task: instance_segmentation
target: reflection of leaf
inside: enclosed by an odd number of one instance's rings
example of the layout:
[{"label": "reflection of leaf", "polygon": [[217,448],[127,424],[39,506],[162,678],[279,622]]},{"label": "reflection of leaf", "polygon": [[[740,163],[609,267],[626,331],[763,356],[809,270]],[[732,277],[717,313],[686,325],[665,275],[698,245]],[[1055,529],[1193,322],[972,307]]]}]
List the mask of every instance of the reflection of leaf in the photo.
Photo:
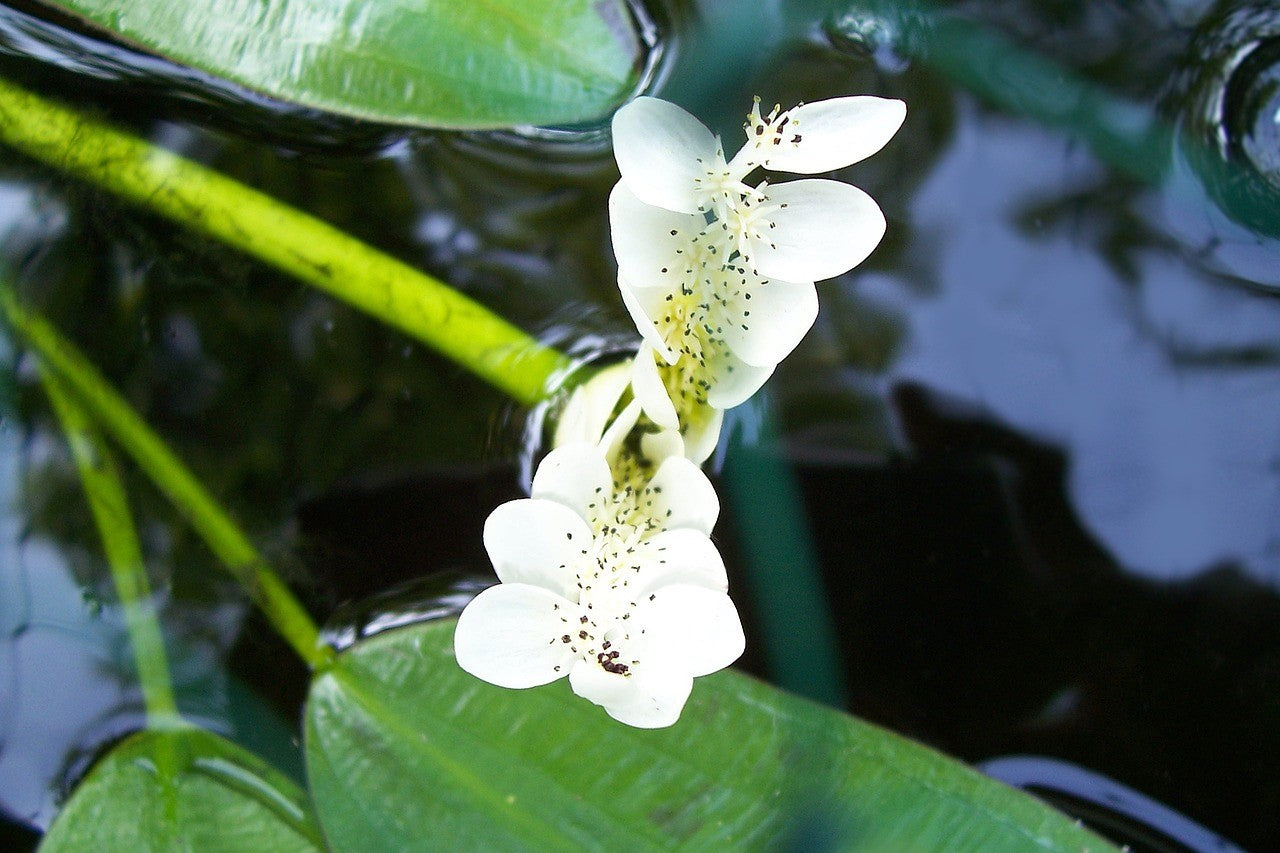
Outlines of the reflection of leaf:
[{"label": "reflection of leaf", "polygon": [[483,684],[457,668],[451,648],[454,621],[446,620],[389,631],[351,647],[313,683],[306,713],[306,752],[313,797],[328,838],[338,850],[404,849],[466,842],[481,849],[544,848],[628,849],[678,845],[706,849],[729,845],[768,849],[789,843],[867,849],[1025,849],[1036,845],[1072,851],[1107,848],[1104,842],[1037,802],[905,739],[728,671],[699,680],[681,721],[670,729],[647,731],[626,728],[571,692],[564,682],[517,693]]},{"label": "reflection of leaf", "polygon": [[467,2],[408,0],[124,0],[48,0],[53,5],[92,22],[120,38],[285,101],[377,121],[438,127],[477,128],[584,121],[605,115],[626,97],[636,80],[641,48],[624,0],[474,0]]},{"label": "reflection of leaf", "polygon": [[42,844],[42,851],[164,851],[180,849],[207,851],[317,851],[324,845],[303,793],[287,779],[249,753],[216,736],[193,727],[143,732],[132,736],[110,751],[90,772],[59,815]]},{"label": "reflection of leaf", "polygon": [[1144,186],[1134,180],[1109,175],[1093,184],[1060,195],[1023,200],[1014,213],[1013,221],[1021,232],[1029,238],[1043,237],[1054,233],[1065,234],[1074,242],[1092,245],[1096,253],[1107,260],[1118,275],[1128,282],[1140,281],[1142,254],[1153,247],[1168,248],[1168,242],[1155,232],[1139,211]]}]

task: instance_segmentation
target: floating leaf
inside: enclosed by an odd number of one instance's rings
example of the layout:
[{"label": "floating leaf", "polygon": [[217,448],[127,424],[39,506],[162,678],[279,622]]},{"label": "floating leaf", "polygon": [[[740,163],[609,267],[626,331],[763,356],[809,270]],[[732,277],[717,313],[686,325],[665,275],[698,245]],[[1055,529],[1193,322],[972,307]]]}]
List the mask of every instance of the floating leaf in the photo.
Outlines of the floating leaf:
[{"label": "floating leaf", "polygon": [[47,853],[55,851],[161,851],[184,850],[213,851],[317,851],[325,848],[304,794],[290,781],[250,753],[210,733],[198,729],[184,728],[144,731],[127,738],[100,760],[83,780],[50,829],[40,848]]},{"label": "floating leaf", "polygon": [[625,849],[664,847],[777,849],[782,846],[870,849],[1109,849],[1107,844],[1055,811],[948,758],[896,735],[729,671],[700,679],[679,723],[667,730],[628,729],[572,693],[564,681],[518,693],[493,687],[462,673],[452,657],[453,620],[446,620],[386,632],[352,646],[313,681],[306,712],[306,758],[314,802],[328,838],[336,850],[404,849],[465,843],[478,849]]},{"label": "floating leaf", "polygon": [[232,0],[46,0],[51,4],[151,51],[285,101],[376,121],[453,128],[480,128],[577,122],[605,116],[626,98],[636,84],[643,51],[626,0]]}]

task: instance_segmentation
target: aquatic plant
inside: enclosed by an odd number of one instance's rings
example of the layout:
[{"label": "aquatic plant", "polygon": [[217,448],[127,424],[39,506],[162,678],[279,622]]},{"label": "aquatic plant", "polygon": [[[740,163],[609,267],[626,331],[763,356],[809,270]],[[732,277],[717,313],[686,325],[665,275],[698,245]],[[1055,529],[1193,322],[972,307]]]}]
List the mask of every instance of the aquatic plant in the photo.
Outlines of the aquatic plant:
[{"label": "aquatic plant", "polygon": [[[108,750],[78,785],[45,839],[45,849],[405,849],[461,843],[483,849],[774,846],[796,840],[797,820],[821,807],[837,842],[870,848],[953,843],[984,847],[1101,849],[1106,843],[1050,809],[915,743],[728,670],[747,642],[712,534],[721,503],[701,466],[715,449],[726,411],[752,397],[818,316],[816,281],[846,272],[869,255],[886,229],[876,202],[853,186],[827,179],[748,183],[757,170],[816,175],[879,151],[904,121],[902,102],[858,96],[747,115],[745,146],[730,159],[702,123],[671,103],[635,97],[613,119],[620,179],[608,202],[620,295],[639,332],[635,355],[614,367],[582,366],[449,286],[288,205],[77,110],[0,80],[0,141],[54,167],[243,251],[405,332],[526,405],[559,395],[551,449],[539,463],[527,497],[498,506],[485,525],[484,542],[499,582],[476,596],[459,617],[386,630],[340,649],[330,646],[281,576],[191,471],[58,328],[30,308],[12,285],[0,287],[0,314],[29,354],[69,442],[127,621],[147,713],[144,728]],[[246,750],[202,729],[176,702],[116,451],[122,451],[181,514],[310,672],[304,719],[305,787]],[[623,53],[591,69],[574,68],[574,50],[556,50],[549,76],[587,82],[552,96],[464,98],[416,100],[413,114],[388,113],[385,99],[347,112],[457,128],[588,117],[617,102],[635,69]],[[225,74],[230,57],[181,31],[158,5],[142,3],[166,31],[149,42]],[[484,31],[485,77],[524,79],[493,30]],[[100,4],[68,0],[65,6],[135,37],[137,23]],[[567,2],[568,10],[592,19],[593,51],[606,50],[617,28],[591,16],[614,5]],[[511,4],[509,12],[536,34],[548,4]],[[293,80],[282,89],[254,82],[283,97],[335,109],[327,96],[307,99]],[[339,56],[352,47],[339,39],[322,50]]]},{"label": "aquatic plant", "polygon": [[[772,187],[743,183],[759,167],[818,173],[848,165],[884,147],[906,117],[903,102],[869,97],[853,97],[809,104],[761,118],[758,98],[744,126],[748,141],[729,164],[711,132],[677,105],[643,96],[617,111],[612,132],[621,178],[610,197],[611,230],[618,261],[620,290],[644,341],[631,367],[630,399],[593,444],[562,443],[537,467],[532,498],[499,506],[485,524],[485,543],[502,585],[482,593],[460,616],[455,643],[462,668],[500,687],[532,687],[567,674],[575,692],[603,706],[615,720],[646,728],[673,725],[692,688],[692,678],[720,670],[738,658],[745,643],[736,611],[727,596],[723,562],[708,538],[720,507],[710,483],[684,456],[703,462],[721,422],[715,412],[741,404],[758,389],[814,322],[818,305],[813,280],[843,274],[867,257],[885,232],[885,221],[873,199],[855,188],[832,180],[799,181]],[[626,392],[611,381],[605,402]],[[684,441],[691,423],[698,440]]]}]

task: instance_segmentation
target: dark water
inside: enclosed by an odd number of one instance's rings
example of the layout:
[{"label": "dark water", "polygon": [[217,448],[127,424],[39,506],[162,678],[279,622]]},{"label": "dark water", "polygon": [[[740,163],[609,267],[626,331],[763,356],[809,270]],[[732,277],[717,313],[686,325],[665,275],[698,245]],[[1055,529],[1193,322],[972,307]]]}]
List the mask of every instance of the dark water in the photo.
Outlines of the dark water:
[{"label": "dark water", "polygon": [[[712,3],[655,7],[663,47],[653,91],[679,101],[729,136],[754,93],[772,104],[866,92],[906,99],[909,119],[888,149],[844,175],[877,198],[890,221],[885,243],[858,271],[822,285],[819,323],[755,403],[734,415],[722,453],[725,514],[717,531],[748,626],[747,667],[783,684],[842,699],[852,711],[974,762],[1021,754],[1066,761],[1174,809],[1204,831],[1147,819],[1192,849],[1220,837],[1261,850],[1280,838],[1280,141],[1280,5],[1206,2],[999,2],[930,6]],[[518,494],[524,415],[431,352],[259,264],[14,155],[0,152],[0,245],[26,296],[73,337],[238,517],[322,620],[333,613],[335,638],[420,616],[445,584],[487,572],[479,531],[491,507]],[[617,174],[598,130],[547,135],[406,133],[285,109],[200,77],[9,13],[0,14],[0,72],[91,108],[321,217],[465,290],[521,326],[578,351],[610,350],[632,334],[614,284],[603,201]],[[18,362],[0,448],[0,803],[14,825],[46,825],[60,795],[101,745],[139,725],[140,701],[98,543],[72,467],[28,365]],[[183,710],[299,772],[291,736],[306,676],[142,477],[127,482],[164,611]],[[812,620],[759,567],[760,496],[792,493],[797,505],[766,507],[808,545],[835,631],[835,680],[801,656]],[[1091,814],[1086,800],[1113,792],[1042,760],[1035,790],[1149,849],[1182,849],[1166,838]]]}]

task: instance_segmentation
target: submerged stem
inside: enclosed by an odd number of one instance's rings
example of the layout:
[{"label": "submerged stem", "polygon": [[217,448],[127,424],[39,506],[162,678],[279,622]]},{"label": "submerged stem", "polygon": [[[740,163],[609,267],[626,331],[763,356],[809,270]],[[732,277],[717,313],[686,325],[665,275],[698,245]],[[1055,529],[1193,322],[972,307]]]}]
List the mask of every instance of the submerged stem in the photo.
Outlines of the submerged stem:
[{"label": "submerged stem", "polygon": [[227,569],[242,585],[273,626],[313,669],[326,665],[333,652],[320,642],[317,627],[291,592],[227,514],[187,468],[105,380],[85,357],[48,322],[21,309],[9,288],[0,285],[0,308],[15,330],[36,353],[42,364],[58,377],[75,399],[124,449],[181,511]]},{"label": "submerged stem", "polygon": [[171,727],[180,719],[174,698],[163,639],[135,528],[115,463],[100,434],[58,375],[42,365],[41,378],[73,454],[88,501],[100,535],[117,594],[122,607],[140,682],[150,728]]},{"label": "submerged stem", "polygon": [[219,239],[311,284],[422,341],[525,405],[544,400],[572,364],[564,354],[544,345],[473,300],[437,280],[319,220],[221,174],[5,81],[0,79],[0,141],[180,223]]},{"label": "submerged stem", "polygon": [[[776,442],[772,448],[764,443],[733,442],[725,469],[728,499],[739,518],[746,545],[748,591],[754,601],[762,623],[765,655],[774,684],[836,707],[844,707],[848,697],[835,624],[796,477],[786,461],[778,457]],[[760,429],[766,441],[776,435],[776,427],[767,400],[759,406]]]}]

